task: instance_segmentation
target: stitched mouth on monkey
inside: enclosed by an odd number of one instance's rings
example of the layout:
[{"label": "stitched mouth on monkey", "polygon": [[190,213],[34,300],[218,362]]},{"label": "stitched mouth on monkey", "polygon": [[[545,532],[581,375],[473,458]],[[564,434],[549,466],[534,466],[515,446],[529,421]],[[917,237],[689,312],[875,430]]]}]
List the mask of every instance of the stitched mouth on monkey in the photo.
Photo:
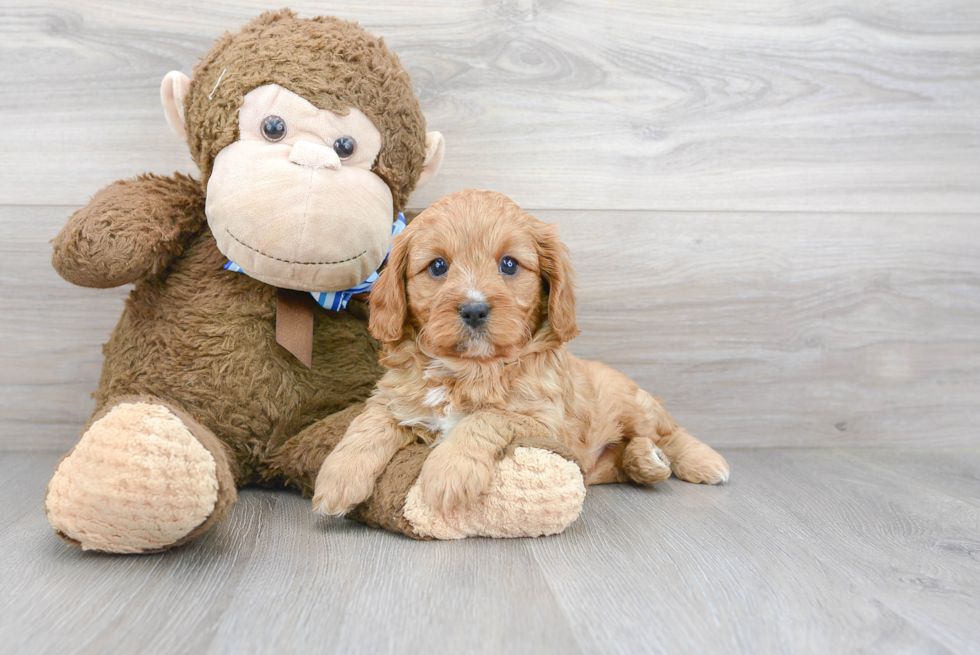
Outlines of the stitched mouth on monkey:
[{"label": "stitched mouth on monkey", "polygon": [[219,250],[251,277],[276,286],[304,291],[340,291],[361,283],[381,265],[387,254],[394,215],[392,194],[387,184],[372,169],[382,145],[382,136],[367,116],[354,107],[345,115],[319,109],[301,96],[272,83],[247,93],[239,113],[239,139],[217,154],[207,188],[206,215]]}]

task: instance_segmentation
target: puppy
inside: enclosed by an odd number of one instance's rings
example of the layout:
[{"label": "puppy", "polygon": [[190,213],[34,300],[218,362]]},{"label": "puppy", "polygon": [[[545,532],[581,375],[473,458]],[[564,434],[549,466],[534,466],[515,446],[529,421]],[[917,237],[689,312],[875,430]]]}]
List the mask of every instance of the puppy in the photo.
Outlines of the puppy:
[{"label": "puppy", "polygon": [[495,463],[509,443],[520,437],[555,439],[568,445],[580,460],[587,485],[630,480],[648,486],[674,475],[689,482],[719,483],[728,480],[729,467],[720,455],[679,427],[655,399],[623,375],[602,364],[578,359],[563,345],[577,334],[572,273],[567,250],[559,241],[557,226],[538,221],[501,193],[465,189],[441,199],[417,217],[394,242],[388,263],[371,294],[370,332],[385,344],[382,362],[387,369],[366,407],[322,466],[315,485],[314,507],[325,514],[342,515],[370,496],[378,476],[398,450],[421,439],[435,447],[420,471],[419,486],[428,505],[444,512],[474,501],[490,485]]}]

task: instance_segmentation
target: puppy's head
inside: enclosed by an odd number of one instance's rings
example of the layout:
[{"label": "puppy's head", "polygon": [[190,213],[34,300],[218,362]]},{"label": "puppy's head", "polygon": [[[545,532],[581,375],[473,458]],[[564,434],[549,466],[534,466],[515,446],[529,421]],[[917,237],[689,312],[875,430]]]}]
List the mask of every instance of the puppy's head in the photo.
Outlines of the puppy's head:
[{"label": "puppy's head", "polygon": [[566,247],[559,241],[557,226],[538,221],[501,193],[465,189],[440,199],[417,217],[394,242],[387,265],[371,293],[370,332],[383,342],[391,343],[414,337],[424,351],[433,356],[489,359],[514,356],[546,322],[561,341],[568,341],[577,334],[572,273]]}]

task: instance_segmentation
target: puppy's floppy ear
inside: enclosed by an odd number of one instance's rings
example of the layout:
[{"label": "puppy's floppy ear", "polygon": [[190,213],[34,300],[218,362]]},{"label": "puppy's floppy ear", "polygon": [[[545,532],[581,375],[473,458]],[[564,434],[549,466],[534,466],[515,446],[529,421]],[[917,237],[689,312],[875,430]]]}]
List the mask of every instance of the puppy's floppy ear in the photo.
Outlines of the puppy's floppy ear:
[{"label": "puppy's floppy ear", "polygon": [[548,288],[548,320],[551,328],[555,335],[564,342],[568,341],[578,334],[575,312],[574,272],[571,266],[568,249],[559,239],[558,225],[538,222],[537,233],[537,240],[540,272]]},{"label": "puppy's floppy ear", "polygon": [[401,339],[403,327],[407,319],[406,274],[410,236],[404,232],[394,238],[392,248],[385,266],[370,293],[370,307],[369,330],[374,337],[385,343],[395,342]]}]

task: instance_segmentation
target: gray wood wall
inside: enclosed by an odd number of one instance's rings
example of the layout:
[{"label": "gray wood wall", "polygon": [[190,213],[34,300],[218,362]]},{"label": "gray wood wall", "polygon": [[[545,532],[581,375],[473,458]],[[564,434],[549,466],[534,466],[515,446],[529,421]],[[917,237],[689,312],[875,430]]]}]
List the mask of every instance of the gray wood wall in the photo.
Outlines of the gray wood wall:
[{"label": "gray wood wall", "polygon": [[[443,132],[449,145],[443,171],[411,200],[416,209],[460,187],[502,190],[543,219],[560,222],[579,272],[581,335],[573,351],[618,367],[665,400],[677,419],[710,443],[721,446],[869,445],[980,445],[980,4],[973,0],[804,0],[800,2],[645,0],[497,1],[373,0],[369,2],[292,3],[304,15],[327,12],[358,21],[386,39],[411,72],[430,126]],[[107,182],[145,172],[194,171],[184,147],[170,133],[158,104],[158,81],[172,68],[188,73],[215,37],[273,6],[254,1],[157,2],[72,1],[0,4],[0,449],[67,448],[88,416],[101,361],[100,347],[118,317],[127,289],[96,291],[71,287],[49,268],[49,243],[69,214]]]}]

